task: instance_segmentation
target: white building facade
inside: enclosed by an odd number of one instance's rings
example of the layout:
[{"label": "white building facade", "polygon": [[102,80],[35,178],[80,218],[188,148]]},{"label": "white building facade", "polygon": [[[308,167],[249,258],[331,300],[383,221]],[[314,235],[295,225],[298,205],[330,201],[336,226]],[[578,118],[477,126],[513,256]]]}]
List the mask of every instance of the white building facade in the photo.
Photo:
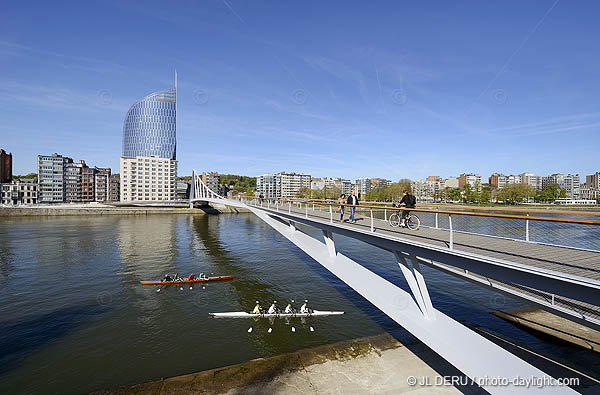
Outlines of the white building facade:
[{"label": "white building facade", "polygon": [[37,202],[38,184],[36,179],[13,179],[12,182],[0,184],[0,203],[7,205],[11,205],[36,204]]},{"label": "white building facade", "polygon": [[176,195],[177,161],[167,158],[137,156],[139,157],[120,157],[120,197],[122,202],[161,201],[175,201]]}]

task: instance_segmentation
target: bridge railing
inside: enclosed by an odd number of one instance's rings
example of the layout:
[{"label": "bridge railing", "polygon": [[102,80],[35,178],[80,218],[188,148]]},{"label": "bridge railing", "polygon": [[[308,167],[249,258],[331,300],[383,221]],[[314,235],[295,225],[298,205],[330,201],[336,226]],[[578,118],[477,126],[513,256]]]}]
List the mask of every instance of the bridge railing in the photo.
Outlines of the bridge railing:
[{"label": "bridge railing", "polygon": [[[534,243],[542,243],[593,250],[599,250],[600,230],[600,213],[559,210],[527,210],[519,209],[490,210],[480,209],[468,211],[462,208],[450,209],[426,206],[422,207],[410,208],[411,213],[418,216],[423,227],[448,231],[447,241],[450,248],[454,248],[455,233],[459,232],[463,235],[484,235],[519,240]],[[345,219],[348,219],[350,205],[327,202],[280,199],[246,198],[247,203],[266,208],[322,219],[328,219],[331,223],[339,221],[339,210],[343,205],[346,209]],[[354,207],[360,219],[356,224],[373,232],[379,229],[401,233],[412,232],[409,230],[391,228],[388,224],[389,216],[402,210],[402,208],[370,204],[360,204]]]}]

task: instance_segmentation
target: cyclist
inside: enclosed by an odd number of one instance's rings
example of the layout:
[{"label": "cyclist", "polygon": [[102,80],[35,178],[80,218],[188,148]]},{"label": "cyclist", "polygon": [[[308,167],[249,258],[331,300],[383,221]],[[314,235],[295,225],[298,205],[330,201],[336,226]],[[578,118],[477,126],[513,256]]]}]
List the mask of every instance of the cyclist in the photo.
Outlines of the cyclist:
[{"label": "cyclist", "polygon": [[[402,205],[403,205],[407,208],[415,208],[416,202],[416,197],[408,192],[406,189],[402,194],[402,198],[397,205],[398,208]],[[406,219],[408,216],[410,212],[409,210],[402,210],[401,221],[401,225],[402,227],[406,227]]]}]

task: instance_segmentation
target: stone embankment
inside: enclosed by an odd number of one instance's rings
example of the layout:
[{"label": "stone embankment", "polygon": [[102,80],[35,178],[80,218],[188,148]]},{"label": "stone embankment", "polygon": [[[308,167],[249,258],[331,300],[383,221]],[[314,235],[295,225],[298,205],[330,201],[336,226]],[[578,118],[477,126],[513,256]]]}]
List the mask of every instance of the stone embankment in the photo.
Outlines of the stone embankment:
[{"label": "stone embankment", "polygon": [[88,215],[142,215],[165,214],[183,214],[194,215],[213,214],[240,213],[249,212],[249,210],[227,206],[212,207],[208,206],[192,209],[185,207],[164,207],[142,206],[119,207],[103,205],[93,206],[76,205],[74,206],[63,205],[53,207],[49,206],[33,207],[0,207],[0,217],[25,216],[65,216]]},{"label": "stone embankment", "polygon": [[112,207],[84,208],[78,207],[74,208],[50,207],[37,207],[35,208],[0,208],[0,217],[5,216],[64,216],[87,215],[140,215],[163,214],[206,214],[203,210],[199,209],[179,208],[164,208],[142,207],[126,207],[128,208]]},{"label": "stone embankment", "polygon": [[433,388],[420,386],[419,383],[411,385],[413,377],[431,383],[435,382],[440,375],[411,351],[388,334],[375,336],[316,347],[287,354],[253,360],[238,364],[116,389],[97,391],[95,395],[122,394],[303,394],[309,393],[314,394],[395,394],[409,392],[420,393],[455,394],[461,393],[455,387],[446,385]]}]

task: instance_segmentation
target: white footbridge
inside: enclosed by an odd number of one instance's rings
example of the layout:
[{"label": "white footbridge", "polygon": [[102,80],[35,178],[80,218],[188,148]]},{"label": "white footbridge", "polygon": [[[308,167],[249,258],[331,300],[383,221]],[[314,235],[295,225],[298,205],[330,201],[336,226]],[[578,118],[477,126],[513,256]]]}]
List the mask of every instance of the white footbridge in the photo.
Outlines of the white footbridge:
[{"label": "white footbridge", "polygon": [[[504,294],[520,298],[541,308],[596,329],[600,328],[600,265],[600,252],[591,249],[573,248],[529,241],[530,223],[527,218],[526,240],[453,231],[452,213],[448,214],[449,230],[438,227],[438,211],[435,215],[435,226],[423,227],[422,233],[399,232],[387,223],[387,211],[383,219],[376,219],[371,209],[370,217],[363,217],[358,225],[335,221],[333,207],[258,199],[240,201],[224,198],[208,188],[194,170],[190,195],[190,205],[201,202],[246,208],[272,227],[375,306],[488,392],[493,394],[539,392],[539,388],[514,385],[496,385],[492,378],[502,378],[510,380],[533,378],[556,383],[556,379],[443,313],[433,306],[421,268],[426,265]],[[353,238],[388,251],[393,255],[408,284],[408,292],[337,251],[334,235],[341,235]],[[544,393],[577,393],[568,386],[550,385],[543,388]],[[319,240],[299,230],[300,224],[321,230],[323,239]],[[597,226],[600,221],[581,220],[584,225]],[[578,259],[587,261],[586,265],[568,264]],[[561,266],[561,260],[550,258],[565,255],[565,266]]]}]

